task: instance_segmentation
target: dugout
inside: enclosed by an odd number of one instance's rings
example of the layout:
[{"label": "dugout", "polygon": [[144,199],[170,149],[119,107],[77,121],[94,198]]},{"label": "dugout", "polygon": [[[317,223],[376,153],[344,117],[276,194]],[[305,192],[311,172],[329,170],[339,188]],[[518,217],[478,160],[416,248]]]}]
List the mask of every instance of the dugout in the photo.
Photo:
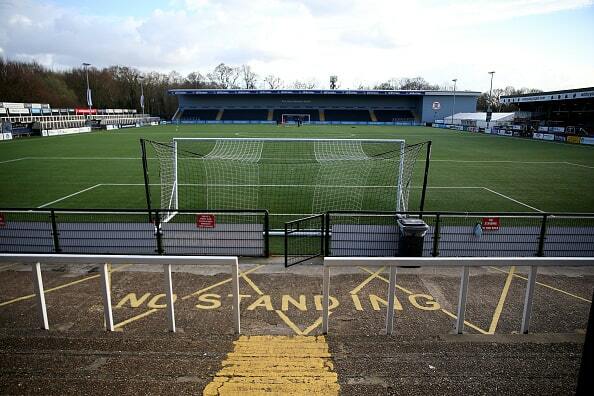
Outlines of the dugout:
[{"label": "dugout", "polygon": [[414,125],[432,123],[437,119],[442,119],[454,112],[475,112],[479,92],[462,91],[454,93],[450,91],[402,90],[318,90],[282,89],[277,90],[209,89],[175,89],[167,92],[178,98],[179,104],[173,119],[181,123],[283,123],[283,114],[302,115],[302,120],[307,123],[324,124]]}]

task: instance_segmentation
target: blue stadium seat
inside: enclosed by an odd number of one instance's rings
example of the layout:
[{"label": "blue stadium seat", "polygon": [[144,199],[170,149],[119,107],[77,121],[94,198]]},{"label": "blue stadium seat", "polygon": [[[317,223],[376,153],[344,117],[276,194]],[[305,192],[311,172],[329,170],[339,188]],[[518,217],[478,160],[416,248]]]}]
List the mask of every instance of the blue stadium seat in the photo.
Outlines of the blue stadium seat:
[{"label": "blue stadium seat", "polygon": [[225,109],[222,116],[222,120],[233,121],[266,121],[268,116],[268,109]]},{"label": "blue stadium seat", "polygon": [[410,110],[387,110],[380,109],[374,110],[375,116],[376,114],[377,121],[382,122],[405,121],[409,121],[414,120],[414,116]]},{"label": "blue stadium seat", "polygon": [[181,120],[193,121],[206,120],[216,120],[217,115],[219,110],[217,109],[184,109],[181,116]]},{"label": "blue stadium seat", "polygon": [[368,110],[353,110],[339,109],[341,110],[333,109],[326,109],[325,112],[325,121],[345,121],[368,122],[372,121]]}]

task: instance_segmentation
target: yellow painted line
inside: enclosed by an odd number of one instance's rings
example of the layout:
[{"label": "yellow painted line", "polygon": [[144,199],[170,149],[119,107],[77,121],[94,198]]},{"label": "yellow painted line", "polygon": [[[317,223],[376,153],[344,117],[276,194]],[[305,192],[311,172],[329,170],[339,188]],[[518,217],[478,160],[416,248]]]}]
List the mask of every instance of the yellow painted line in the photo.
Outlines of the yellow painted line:
[{"label": "yellow painted line", "polygon": [[[465,320],[465,322],[464,322],[467,326],[476,330],[483,334],[487,334],[489,333],[483,330],[479,327]],[[441,308],[441,311],[447,315],[457,320],[457,316],[445,309]],[[411,291],[407,289],[400,286],[396,285],[396,287],[404,292],[409,295],[416,294]],[[378,274],[377,278],[384,281],[384,282],[389,283],[388,279]],[[372,271],[364,267],[358,267],[365,271],[369,273],[372,273]]]},{"label": "yellow painted line", "polygon": [[[571,293],[544,283],[536,281],[536,284],[550,289],[555,291],[572,297],[583,301],[591,304],[593,302],[590,300],[582,297]],[[529,279],[525,277],[516,273],[514,273],[514,277],[516,277],[527,281]],[[490,268],[497,271],[504,273],[508,273],[507,272],[496,267],[488,267]]]},{"label": "yellow painted line", "polygon": [[513,277],[515,270],[515,266],[511,266],[502,291],[490,325],[488,332],[490,334],[494,334],[507,296]]},{"label": "yellow painted line", "polygon": [[[117,324],[113,328],[120,328],[137,320],[142,319],[162,309],[158,308],[156,309],[151,309]],[[227,279],[192,293],[182,297],[182,300],[185,300],[194,296],[199,295],[207,291],[227,283],[232,281],[232,277]],[[248,274],[257,270],[264,265],[260,265],[245,272],[239,275],[241,276],[243,274]]]},{"label": "yellow painted line", "polygon": [[161,310],[161,309],[154,308],[147,311],[143,313],[125,320],[115,325],[114,324],[114,329],[116,328],[120,328],[128,324],[137,320],[148,316],[152,314]]},{"label": "yellow painted line", "polygon": [[[185,300],[191,298],[191,297],[199,295],[207,291],[215,288],[224,284],[228,283],[232,281],[232,277],[227,279],[219,282],[202,289],[201,289],[190,294],[182,297],[182,300]],[[265,265],[258,265],[258,266],[251,269],[242,273],[240,273],[240,276],[245,274],[246,275],[256,271],[257,270],[264,266]]]},{"label": "yellow painted line", "polygon": [[[407,289],[396,284],[395,287],[410,295],[415,294],[415,293]],[[386,278],[380,275],[378,275],[377,278],[389,284],[389,280]],[[372,271],[367,268],[363,267],[358,267],[361,269],[371,274],[373,273]]]},{"label": "yellow painted line", "polygon": [[[473,324],[465,320],[464,322],[466,326],[467,326],[474,329],[482,334],[489,334],[488,332]],[[453,318],[453,319],[457,319],[457,315],[456,315],[451,312],[447,310],[442,308],[441,311],[445,313],[447,315]]]},{"label": "yellow painted line", "polygon": [[378,271],[375,272],[370,275],[362,282],[355,288],[349,293],[351,294],[356,294],[366,285],[373,279],[382,273],[385,269],[385,267],[381,267]]},{"label": "yellow painted line", "polygon": [[222,395],[244,395],[248,396],[265,394],[308,395],[338,395],[340,390],[327,342],[323,336],[241,336],[234,344],[234,350],[230,352],[222,363],[222,367],[212,380],[203,391],[203,395],[207,396]]},{"label": "yellow painted line", "polygon": [[[87,277],[74,281],[48,289],[44,289],[44,293],[47,293],[58,290],[68,287],[94,279],[100,277],[100,274],[94,275]],[[35,294],[32,294],[23,296],[4,302],[0,303],[0,307],[21,301],[23,301],[35,297]],[[112,271],[113,272],[117,272],[131,264],[126,264]]]},{"label": "yellow painted line", "polygon": [[303,333],[299,328],[299,327],[294,324],[281,310],[275,310],[275,311],[282,320],[298,335],[303,335]]},{"label": "yellow painted line", "polygon": [[262,295],[264,294],[253,281],[249,278],[247,276],[245,273],[241,273],[240,276],[242,278],[248,283],[257,294]]},{"label": "yellow painted line", "polygon": [[322,317],[320,317],[310,326],[304,330],[303,331],[303,335],[307,335],[316,328],[322,324]]}]

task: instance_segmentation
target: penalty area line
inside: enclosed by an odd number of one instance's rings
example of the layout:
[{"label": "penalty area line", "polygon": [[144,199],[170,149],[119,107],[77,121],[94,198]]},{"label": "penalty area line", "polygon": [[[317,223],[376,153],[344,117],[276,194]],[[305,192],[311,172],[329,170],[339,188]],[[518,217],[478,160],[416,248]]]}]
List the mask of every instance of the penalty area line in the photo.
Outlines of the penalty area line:
[{"label": "penalty area line", "polygon": [[28,157],[23,157],[19,158],[9,160],[1,161],[0,160],[0,164],[3,164],[8,163],[15,162],[28,159]]},{"label": "penalty area line", "polygon": [[524,203],[520,201],[508,196],[491,189],[486,187],[482,188],[486,190],[501,197],[505,198],[528,208],[541,213],[544,213],[544,211]]},{"label": "penalty area line", "polygon": [[64,200],[77,195],[91,190],[98,187],[102,186],[102,184],[97,184],[95,185],[87,188],[68,195],[60,198],[56,200],[49,202],[37,207],[39,210],[39,208],[43,208],[53,204]]}]

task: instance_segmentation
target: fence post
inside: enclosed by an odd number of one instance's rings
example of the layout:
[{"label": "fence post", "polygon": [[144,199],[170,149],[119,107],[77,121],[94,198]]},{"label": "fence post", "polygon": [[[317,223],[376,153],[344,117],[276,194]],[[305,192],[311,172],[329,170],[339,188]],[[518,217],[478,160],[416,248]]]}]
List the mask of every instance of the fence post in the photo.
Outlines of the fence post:
[{"label": "fence post", "polygon": [[241,334],[240,311],[240,307],[239,284],[239,272],[238,259],[239,258],[235,257],[232,272],[232,278],[233,308],[234,328],[235,334]]},{"label": "fence post", "polygon": [[160,219],[160,215],[158,210],[155,210],[154,224],[155,226],[156,231],[155,231],[157,247],[157,253],[160,255],[164,253],[162,237],[162,232]]},{"label": "fence post", "polygon": [[54,247],[54,249],[56,253],[60,253],[62,251],[60,246],[58,230],[56,221],[55,212],[56,211],[52,210],[51,209],[50,214],[52,226],[52,232]]},{"label": "fence post", "polygon": [[45,298],[41,271],[39,262],[32,265],[32,270],[34,281],[34,288],[37,299],[37,305],[42,329],[49,330]]},{"label": "fence post", "polygon": [[439,254],[439,250],[440,228],[440,215],[438,212],[436,215],[434,230],[433,237],[433,243],[432,256],[436,258]]},{"label": "fence post", "polygon": [[320,254],[323,258],[325,254],[325,215],[320,215],[321,222],[320,235],[320,244],[321,242],[320,250]]},{"label": "fence post", "polygon": [[546,235],[546,226],[548,214],[544,214],[542,220],[539,238],[538,248],[537,255],[539,257],[543,257],[544,255],[544,246]]},{"label": "fence post", "polygon": [[285,223],[284,226],[284,259],[285,267],[289,266],[288,265],[288,230],[287,223]]},{"label": "fence post", "polygon": [[165,278],[165,288],[167,303],[167,313],[169,332],[176,332],[175,314],[174,307],[174,299],[172,283],[172,279],[171,264],[164,264],[163,266]]},{"label": "fence post", "polygon": [[469,275],[469,266],[464,266],[461,278],[461,282],[459,294],[458,307],[456,326],[456,334],[462,334],[464,329],[465,310],[466,306],[467,298],[467,294]]},{"label": "fence post", "polygon": [[323,273],[323,301],[322,326],[322,330],[323,334],[327,334],[329,326],[329,301],[330,279],[330,269],[324,262]]},{"label": "fence post", "polygon": [[393,332],[394,307],[395,292],[396,278],[396,266],[392,265],[390,267],[390,272],[388,292],[387,317],[386,315],[386,334],[390,336]]},{"label": "fence post", "polygon": [[525,296],[521,327],[521,334],[527,334],[529,330],[533,298],[533,294],[535,286],[537,274],[537,266],[531,266],[529,272],[527,286]]},{"label": "fence post", "polygon": [[328,256],[330,255],[330,212],[326,212],[325,217],[326,217],[325,224],[325,251],[325,255]]},{"label": "fence post", "polygon": [[114,326],[112,309],[111,298],[111,289],[109,280],[108,265],[106,262],[101,265],[101,286],[103,294],[104,315],[106,330],[110,331],[114,331]]},{"label": "fence post", "polygon": [[269,258],[270,254],[270,227],[269,214],[268,210],[265,211],[264,222],[264,256]]}]

